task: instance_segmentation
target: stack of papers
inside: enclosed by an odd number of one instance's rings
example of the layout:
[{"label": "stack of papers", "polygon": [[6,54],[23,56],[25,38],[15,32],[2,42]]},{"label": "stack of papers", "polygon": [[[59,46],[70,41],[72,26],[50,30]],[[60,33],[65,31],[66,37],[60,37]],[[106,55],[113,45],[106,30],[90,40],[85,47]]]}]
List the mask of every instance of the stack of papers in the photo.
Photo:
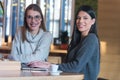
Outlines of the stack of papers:
[{"label": "stack of papers", "polygon": [[48,69],[44,68],[29,68],[31,67],[27,68],[23,67],[25,68],[22,68],[22,70],[28,70],[39,71],[48,71]]}]

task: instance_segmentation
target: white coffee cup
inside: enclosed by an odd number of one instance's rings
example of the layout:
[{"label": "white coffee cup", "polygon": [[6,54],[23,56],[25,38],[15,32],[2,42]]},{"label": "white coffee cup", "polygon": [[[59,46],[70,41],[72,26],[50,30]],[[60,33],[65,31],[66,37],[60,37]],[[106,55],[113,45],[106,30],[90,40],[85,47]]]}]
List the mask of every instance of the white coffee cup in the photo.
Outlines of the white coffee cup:
[{"label": "white coffee cup", "polygon": [[52,64],[51,67],[51,72],[57,72],[58,70],[58,68],[59,66],[55,64]]}]

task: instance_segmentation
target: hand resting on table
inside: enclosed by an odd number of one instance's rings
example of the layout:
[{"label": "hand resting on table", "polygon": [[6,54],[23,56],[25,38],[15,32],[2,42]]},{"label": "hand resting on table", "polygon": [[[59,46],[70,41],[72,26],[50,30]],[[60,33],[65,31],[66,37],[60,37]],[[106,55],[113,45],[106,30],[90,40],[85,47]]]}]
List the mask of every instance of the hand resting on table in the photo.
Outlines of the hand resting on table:
[{"label": "hand resting on table", "polygon": [[36,67],[43,68],[50,68],[51,64],[49,62],[37,61],[33,61],[27,64],[29,65],[27,66],[31,67],[35,67],[38,68]]}]

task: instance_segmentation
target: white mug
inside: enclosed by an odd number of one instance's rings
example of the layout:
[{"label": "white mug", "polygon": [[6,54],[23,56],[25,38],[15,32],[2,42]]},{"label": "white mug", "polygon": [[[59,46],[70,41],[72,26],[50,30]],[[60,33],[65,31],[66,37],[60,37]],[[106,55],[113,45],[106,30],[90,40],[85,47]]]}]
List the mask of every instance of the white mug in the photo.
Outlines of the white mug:
[{"label": "white mug", "polygon": [[58,68],[59,66],[55,64],[52,64],[51,67],[51,72],[57,72],[58,70]]}]

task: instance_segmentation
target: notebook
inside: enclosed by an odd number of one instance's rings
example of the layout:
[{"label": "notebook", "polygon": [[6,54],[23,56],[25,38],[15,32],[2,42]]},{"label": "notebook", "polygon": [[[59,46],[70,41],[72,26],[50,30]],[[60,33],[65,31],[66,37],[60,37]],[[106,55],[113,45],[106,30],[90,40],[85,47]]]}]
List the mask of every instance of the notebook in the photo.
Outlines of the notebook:
[{"label": "notebook", "polygon": [[40,71],[48,71],[48,69],[46,68],[32,67],[27,66],[24,62],[23,64],[22,62],[21,67],[22,65],[21,70],[27,70]]}]

